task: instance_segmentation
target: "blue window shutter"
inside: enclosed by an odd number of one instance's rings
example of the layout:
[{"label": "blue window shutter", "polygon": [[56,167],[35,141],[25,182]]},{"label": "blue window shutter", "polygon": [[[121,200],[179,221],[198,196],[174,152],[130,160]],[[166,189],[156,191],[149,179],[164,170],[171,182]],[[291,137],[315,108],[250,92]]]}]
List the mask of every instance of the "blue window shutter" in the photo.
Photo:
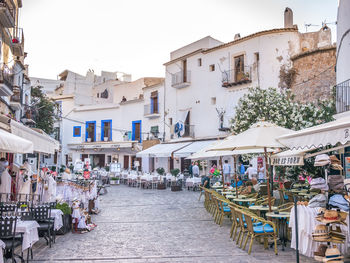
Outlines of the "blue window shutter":
[{"label": "blue window shutter", "polygon": [[151,98],[150,111],[151,115],[152,114],[154,113],[153,104],[153,98]]}]

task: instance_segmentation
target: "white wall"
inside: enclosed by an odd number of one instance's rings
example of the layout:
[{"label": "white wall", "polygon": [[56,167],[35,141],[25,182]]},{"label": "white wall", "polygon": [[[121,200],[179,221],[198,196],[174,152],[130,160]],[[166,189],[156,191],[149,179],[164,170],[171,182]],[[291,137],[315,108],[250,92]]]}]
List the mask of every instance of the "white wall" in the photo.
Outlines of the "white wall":
[{"label": "white wall", "polygon": [[[338,14],[337,23],[337,53],[338,51],[336,70],[336,83],[338,84],[342,82],[350,79],[350,31],[345,35],[346,31],[350,29],[350,1],[346,0],[339,0]],[[340,45],[341,42],[341,47]]]},{"label": "white wall", "polygon": [[[265,89],[269,87],[273,87],[277,88],[280,80],[279,75],[281,65],[289,62],[289,57],[299,51],[299,39],[298,32],[283,32],[264,35],[247,40],[225,48],[217,49],[211,52],[197,54],[187,58],[187,68],[191,73],[191,86],[179,89],[171,87],[172,74],[179,72],[182,66],[180,61],[166,66],[166,73],[165,88],[166,96],[165,111],[169,113],[166,117],[166,121],[169,125],[169,118],[173,118],[173,124],[176,123],[179,117],[179,110],[190,109],[190,124],[194,126],[195,137],[198,138],[225,135],[225,133],[219,131],[219,118],[215,107],[221,107],[226,111],[224,122],[226,127],[229,127],[229,120],[234,117],[235,112],[234,108],[237,104],[238,100],[246,93],[248,88],[259,86]],[[251,66],[251,70],[252,83],[248,84],[239,85],[229,88],[222,87],[222,71],[233,69],[233,57],[241,54],[245,54],[245,65]],[[255,52],[259,52],[259,75],[258,73]],[[209,72],[209,66],[215,64],[215,71]],[[211,102],[212,97],[216,97],[216,103],[214,106]],[[202,67],[198,66],[198,59],[202,58]],[[168,127],[167,132],[167,139],[170,139],[170,130]]]}]

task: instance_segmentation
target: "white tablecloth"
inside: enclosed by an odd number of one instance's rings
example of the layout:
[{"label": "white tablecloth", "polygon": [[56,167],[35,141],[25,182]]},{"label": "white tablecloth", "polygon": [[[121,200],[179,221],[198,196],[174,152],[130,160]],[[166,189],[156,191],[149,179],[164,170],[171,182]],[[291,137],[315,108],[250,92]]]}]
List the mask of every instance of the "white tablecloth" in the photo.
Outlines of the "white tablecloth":
[{"label": "white tablecloth", "polygon": [[186,187],[197,185],[199,185],[201,182],[201,178],[195,177],[191,178],[188,178],[186,181]]},{"label": "white tablecloth", "polygon": [[19,221],[17,224],[16,229],[16,233],[23,233],[23,237],[22,250],[23,251],[31,247],[32,247],[33,244],[39,240],[38,231],[39,224],[35,221]]},{"label": "white tablecloth", "polygon": [[63,212],[59,209],[51,209],[51,217],[55,218],[54,219],[54,230],[59,230],[63,225],[63,218],[62,220]]},{"label": "white tablecloth", "polygon": [[0,242],[0,263],[3,263],[3,249],[5,249],[5,244],[1,239]]},{"label": "white tablecloth", "polygon": [[[318,212],[319,208],[310,208],[306,206],[299,205],[297,206],[298,220],[298,232],[299,248],[299,252],[304,255],[309,257],[313,257],[313,254],[321,243],[320,242],[316,242],[312,240],[312,234],[316,226],[316,225],[323,224],[315,219]],[[340,225],[341,231],[346,237],[345,244],[337,244],[337,246],[342,253],[345,254],[348,246],[349,238],[348,234],[349,216],[346,221],[348,226]],[[293,207],[291,211],[291,214],[289,222],[289,227],[292,228],[292,232],[291,247],[296,249],[296,243],[295,220],[295,212]]]}]

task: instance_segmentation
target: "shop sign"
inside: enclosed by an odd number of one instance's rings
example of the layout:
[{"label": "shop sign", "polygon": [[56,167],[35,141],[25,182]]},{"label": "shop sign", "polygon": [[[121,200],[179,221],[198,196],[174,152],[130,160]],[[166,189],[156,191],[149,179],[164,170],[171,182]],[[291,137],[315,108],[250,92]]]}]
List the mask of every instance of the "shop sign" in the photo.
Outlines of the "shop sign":
[{"label": "shop sign", "polygon": [[300,166],[304,165],[303,157],[299,156],[286,156],[284,157],[271,157],[271,161],[272,165],[277,166],[295,166],[300,165]]},{"label": "shop sign", "polygon": [[345,157],[345,166],[346,178],[350,178],[350,157]]}]

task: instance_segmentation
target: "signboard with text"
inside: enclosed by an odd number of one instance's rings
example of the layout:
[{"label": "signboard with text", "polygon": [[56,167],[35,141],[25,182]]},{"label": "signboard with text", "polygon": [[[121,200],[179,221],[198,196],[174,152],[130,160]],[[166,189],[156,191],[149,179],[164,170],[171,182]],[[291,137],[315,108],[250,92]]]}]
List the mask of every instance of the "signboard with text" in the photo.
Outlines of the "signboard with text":
[{"label": "signboard with text", "polygon": [[277,157],[277,156],[275,157],[271,157],[271,164],[274,166],[300,166],[304,165],[304,162],[303,157],[299,156],[283,156]]}]

